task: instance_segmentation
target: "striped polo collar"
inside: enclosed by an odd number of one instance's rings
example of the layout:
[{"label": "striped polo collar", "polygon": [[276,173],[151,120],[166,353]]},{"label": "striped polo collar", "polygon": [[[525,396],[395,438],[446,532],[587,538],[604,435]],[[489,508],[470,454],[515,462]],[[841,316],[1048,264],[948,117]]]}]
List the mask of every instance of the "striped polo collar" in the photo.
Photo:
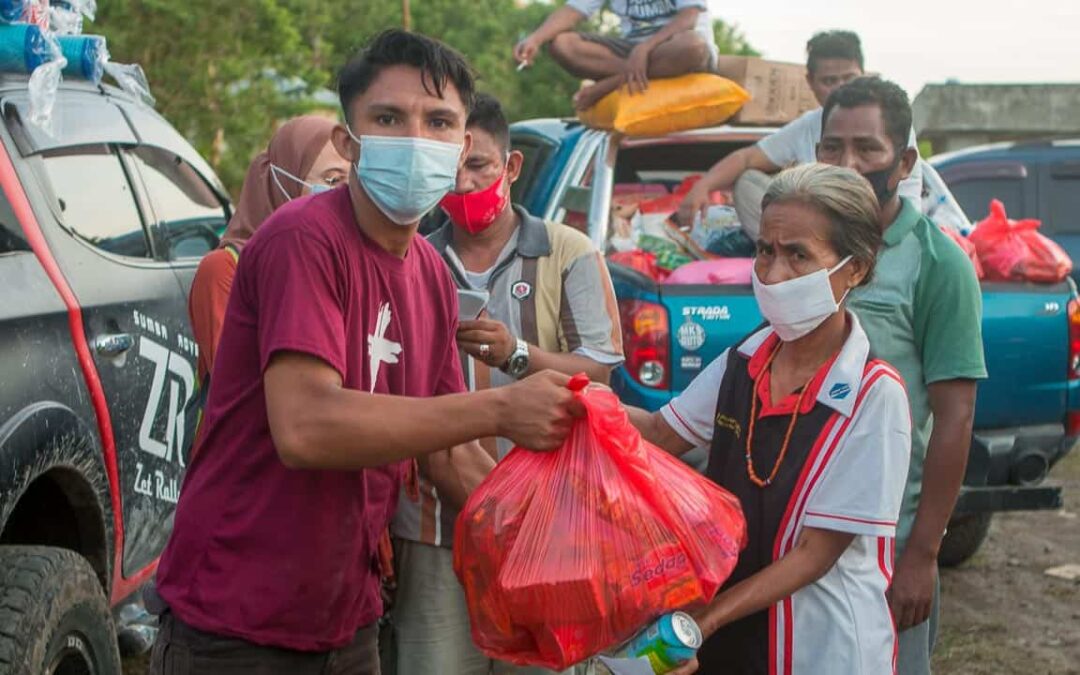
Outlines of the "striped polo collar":
[{"label": "striped polo collar", "polygon": [[[833,409],[847,417],[852,415],[858,398],[865,368],[870,352],[869,340],[856,315],[850,311],[846,311],[851,328],[849,335],[832,365],[817,394],[818,402]],[[774,330],[767,326],[746,339],[738,348],[739,353],[749,359],[753,357],[767,342]]]}]

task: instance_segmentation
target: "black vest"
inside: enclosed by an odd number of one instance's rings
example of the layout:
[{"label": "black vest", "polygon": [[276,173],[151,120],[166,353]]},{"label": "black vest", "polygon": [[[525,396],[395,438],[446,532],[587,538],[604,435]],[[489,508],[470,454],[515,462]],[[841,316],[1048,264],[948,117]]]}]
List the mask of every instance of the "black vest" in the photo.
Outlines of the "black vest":
[{"label": "black vest", "polygon": [[[749,360],[733,348],[729,353],[726,372],[720,386],[707,477],[739,498],[747,523],[748,543],[733,572],[721,591],[753,575],[773,562],[781,523],[809,454],[829,421],[837,412],[817,402],[809,413],[798,417],[785,458],[772,484],[762,489],[750,480],[746,465],[746,434],[749,427],[754,384],[749,372]],[[719,629],[699,651],[700,672],[710,675],[728,674],[763,675],[769,673],[770,611],[764,610]],[[753,457],[756,474],[764,479],[771,473],[790,423],[790,415],[778,415],[760,418],[761,405],[754,432]]]}]

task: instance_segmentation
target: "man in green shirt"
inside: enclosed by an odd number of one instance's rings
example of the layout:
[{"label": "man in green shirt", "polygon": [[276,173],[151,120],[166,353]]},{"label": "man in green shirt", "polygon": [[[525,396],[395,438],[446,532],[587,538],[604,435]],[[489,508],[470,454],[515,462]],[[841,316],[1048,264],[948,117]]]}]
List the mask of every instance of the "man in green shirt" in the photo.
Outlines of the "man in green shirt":
[{"label": "man in green shirt", "polygon": [[852,292],[849,306],[857,313],[869,337],[873,353],[895,366],[905,380],[913,418],[911,465],[897,529],[897,554],[889,600],[899,630],[898,672],[904,675],[929,674],[938,611],[937,554],[965,474],[973,421],[977,381],[986,377],[981,334],[981,292],[972,265],[961,249],[921,213],[919,206],[897,195],[898,185],[909,175],[917,159],[917,151],[907,146],[913,117],[906,92],[893,83],[866,76],[833,91],[824,107],[822,138],[817,150],[818,161],[857,170],[872,184],[881,204],[884,241],[872,284]]}]

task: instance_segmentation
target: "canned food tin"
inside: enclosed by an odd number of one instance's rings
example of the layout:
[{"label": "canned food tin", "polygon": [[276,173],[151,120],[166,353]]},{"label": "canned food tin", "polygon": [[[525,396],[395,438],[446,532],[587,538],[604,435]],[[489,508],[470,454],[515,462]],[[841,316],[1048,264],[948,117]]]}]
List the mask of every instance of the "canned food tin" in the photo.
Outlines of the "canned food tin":
[{"label": "canned food tin", "polygon": [[694,619],[684,612],[676,612],[663,616],[632,639],[623,653],[628,658],[647,658],[655,674],[662,675],[670,672],[683,663],[693,658],[703,642],[702,634]]}]

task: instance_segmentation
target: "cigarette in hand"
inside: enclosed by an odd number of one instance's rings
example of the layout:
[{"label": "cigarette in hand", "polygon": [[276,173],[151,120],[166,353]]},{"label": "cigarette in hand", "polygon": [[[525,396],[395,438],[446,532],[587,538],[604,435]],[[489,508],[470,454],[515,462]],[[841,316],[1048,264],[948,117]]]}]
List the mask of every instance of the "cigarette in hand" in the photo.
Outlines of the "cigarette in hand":
[{"label": "cigarette in hand", "polygon": [[524,61],[520,62],[516,69],[516,72],[520,72],[525,69],[529,65],[527,61]]}]

